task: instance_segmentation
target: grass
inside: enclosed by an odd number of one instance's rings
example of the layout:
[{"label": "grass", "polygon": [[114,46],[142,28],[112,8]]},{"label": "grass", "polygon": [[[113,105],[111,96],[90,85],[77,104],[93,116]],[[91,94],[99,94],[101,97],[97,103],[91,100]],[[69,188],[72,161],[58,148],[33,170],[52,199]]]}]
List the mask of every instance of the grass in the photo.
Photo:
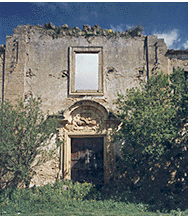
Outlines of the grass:
[{"label": "grass", "polygon": [[[73,183],[69,181],[60,181],[52,185],[48,184],[42,187],[34,187],[30,189],[9,189],[1,192],[1,215],[4,216],[180,216],[188,216],[188,210],[181,211],[180,209],[172,210],[168,211],[164,209],[162,210],[153,209],[147,204],[135,201],[133,202],[128,198],[132,197],[132,193],[128,190],[122,192],[112,188],[115,194],[109,194],[110,188],[106,187],[97,188],[89,183]],[[62,188],[64,184],[69,188],[66,190]]]},{"label": "grass", "polygon": [[48,206],[47,208],[43,207],[37,208],[32,210],[34,211],[28,210],[23,209],[25,210],[19,212],[17,211],[13,211],[9,213],[3,215],[12,215],[42,216],[55,216],[53,215],[62,216],[115,216],[146,216],[159,215],[159,213],[153,212],[146,212],[143,208],[136,206],[132,204],[121,203],[117,203],[110,201],[93,201],[85,200],[81,203],[80,204],[79,200],[75,200],[75,202],[67,202],[66,200],[66,205],[60,206],[59,205],[53,208],[53,206]]}]

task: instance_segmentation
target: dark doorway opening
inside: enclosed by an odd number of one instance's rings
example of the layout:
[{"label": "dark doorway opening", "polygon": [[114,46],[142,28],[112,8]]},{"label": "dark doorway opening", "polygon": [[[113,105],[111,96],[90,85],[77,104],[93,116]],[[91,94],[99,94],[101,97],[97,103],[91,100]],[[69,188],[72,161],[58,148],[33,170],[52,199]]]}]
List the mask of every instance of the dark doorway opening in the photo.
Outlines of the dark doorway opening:
[{"label": "dark doorway opening", "polygon": [[71,178],[73,181],[84,182],[88,182],[92,183],[96,185],[101,184],[103,184],[104,180],[103,158],[103,151],[104,141],[103,137],[96,137],[94,138],[71,138]]}]

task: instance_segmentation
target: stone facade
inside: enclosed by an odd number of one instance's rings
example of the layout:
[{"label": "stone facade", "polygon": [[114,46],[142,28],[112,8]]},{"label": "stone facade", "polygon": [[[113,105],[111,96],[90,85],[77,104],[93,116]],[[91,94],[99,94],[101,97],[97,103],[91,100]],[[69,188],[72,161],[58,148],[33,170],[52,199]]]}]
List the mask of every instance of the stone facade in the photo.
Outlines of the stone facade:
[{"label": "stone facade", "polygon": [[[76,27],[71,29],[67,24],[57,28],[51,22],[43,27],[27,25],[23,26],[19,26],[14,30],[14,34],[6,37],[6,46],[0,46],[0,96],[3,101],[7,99],[14,103],[18,98],[41,97],[42,101],[42,108],[45,113],[49,110],[50,114],[59,112],[63,113],[63,120],[61,125],[58,129],[58,138],[63,142],[59,156],[58,162],[49,161],[46,165],[48,178],[44,178],[44,173],[39,168],[32,184],[42,185],[49,180],[53,180],[57,177],[63,177],[71,179],[71,138],[98,137],[103,137],[104,181],[108,182],[114,172],[114,168],[115,150],[110,138],[111,131],[120,124],[112,116],[115,110],[114,102],[118,92],[125,93],[127,88],[138,87],[140,82],[146,82],[149,77],[154,73],[163,70],[164,73],[172,73],[173,69],[179,66],[188,72],[188,54],[187,50],[182,51],[172,50],[168,50],[166,45],[163,39],[158,39],[157,36],[143,36],[140,29],[136,29],[128,30],[124,33],[114,32],[111,30],[103,30],[97,25],[91,27],[88,25],[84,25],[82,30]],[[93,53],[98,55],[98,90],[94,90],[76,91],[74,86],[75,80],[75,59],[76,53]]]}]

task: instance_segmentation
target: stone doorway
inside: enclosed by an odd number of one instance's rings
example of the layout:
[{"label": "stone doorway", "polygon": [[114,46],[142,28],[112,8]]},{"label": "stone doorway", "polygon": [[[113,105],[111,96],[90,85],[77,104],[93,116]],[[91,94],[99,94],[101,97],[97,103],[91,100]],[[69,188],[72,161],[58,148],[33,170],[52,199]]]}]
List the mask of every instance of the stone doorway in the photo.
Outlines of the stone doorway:
[{"label": "stone doorway", "polygon": [[98,185],[103,184],[104,180],[104,150],[103,152],[104,146],[104,138],[102,137],[84,137],[82,138],[71,138],[71,178],[73,181],[84,182],[92,182],[93,184]]},{"label": "stone doorway", "polygon": [[[58,138],[61,142],[60,155],[60,169],[58,177],[61,179],[64,178],[66,179],[83,182],[84,180],[88,182],[99,183],[108,183],[111,177],[114,178],[115,166],[115,152],[113,143],[111,137],[112,132],[118,125],[118,120],[112,119],[109,113],[105,107],[95,101],[91,100],[82,100],[76,102],[72,105],[64,112],[63,117],[60,128],[58,128]],[[93,168],[94,170],[90,169]]]}]

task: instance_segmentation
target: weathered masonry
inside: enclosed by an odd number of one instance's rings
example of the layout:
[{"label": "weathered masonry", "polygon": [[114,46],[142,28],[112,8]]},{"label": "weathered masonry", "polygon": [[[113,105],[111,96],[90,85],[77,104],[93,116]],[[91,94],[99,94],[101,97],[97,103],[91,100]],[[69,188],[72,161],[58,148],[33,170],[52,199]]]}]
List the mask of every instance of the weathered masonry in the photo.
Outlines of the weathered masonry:
[{"label": "weathered masonry", "polygon": [[138,28],[126,31],[125,33],[113,32],[109,30],[102,29],[97,25],[91,28],[89,25],[85,25],[81,31],[78,27],[70,28],[67,24],[57,28],[51,23],[40,26],[30,26],[32,25],[19,26],[14,30],[14,34],[6,37],[6,46],[0,46],[0,96],[3,101],[7,99],[14,103],[18,98],[41,97],[43,104],[42,109],[51,113],[62,113],[62,120],[61,125],[58,129],[57,139],[62,140],[62,145],[59,150],[57,159],[53,159],[36,169],[36,175],[31,182],[36,185],[41,185],[53,181],[57,178],[67,178],[77,181],[81,181],[85,180],[89,182],[100,183],[107,182],[114,176],[115,166],[115,160],[117,153],[116,145],[111,141],[111,134],[112,130],[118,127],[119,123],[114,117],[115,107],[113,102],[116,98],[117,92],[125,93],[127,88],[138,87],[140,82],[146,82],[150,75],[159,71],[163,70],[164,73],[172,73],[174,68],[181,67],[188,73],[188,50],[168,50],[168,49],[163,39],[158,39],[157,36],[144,36]]}]

